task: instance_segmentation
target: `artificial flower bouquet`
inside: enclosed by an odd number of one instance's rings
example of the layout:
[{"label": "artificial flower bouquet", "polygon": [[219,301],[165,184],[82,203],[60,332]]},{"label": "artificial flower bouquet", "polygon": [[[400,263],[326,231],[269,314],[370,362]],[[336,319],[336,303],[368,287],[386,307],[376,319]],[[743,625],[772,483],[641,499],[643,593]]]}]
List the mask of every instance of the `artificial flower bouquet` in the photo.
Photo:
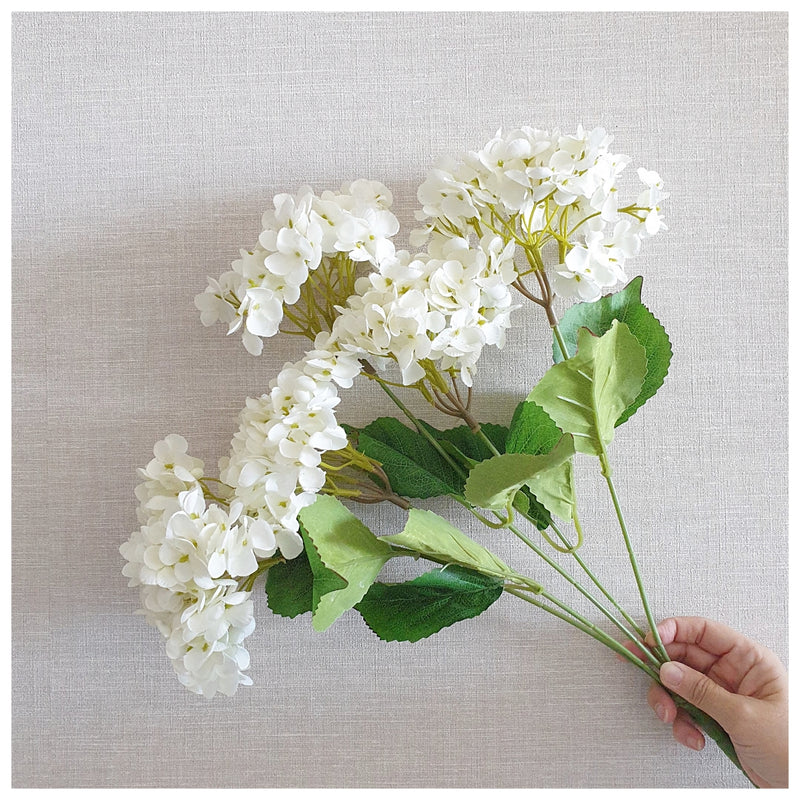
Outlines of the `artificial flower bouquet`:
[{"label": "artificial flower bouquet", "polygon": [[[418,190],[420,228],[409,235],[411,250],[397,250],[391,238],[400,230],[386,186],[364,179],[318,195],[309,187],[274,197],[274,210],[264,213],[259,240],[195,298],[204,326],[222,322],[257,357],[266,339],[280,333],[305,337],[312,344],[301,360],[285,365],[261,397],[247,399],[228,453],[212,477],[178,434],[159,442],[136,490],[140,527],[121,548],[130,585],[139,588],[144,618],[160,630],[179,681],[191,691],[210,697],[251,684],[244,641],[254,630],[252,591],[265,586],[270,610],[290,619],[309,612],[314,630],[325,630],[352,608],[382,640],[414,642],[487,609],[505,594],[578,628],[657,681],[660,664],[669,659],[658,634],[615,486],[610,449],[616,430],[663,385],[672,352],[666,331],[641,300],[642,278],[628,278],[628,264],[645,240],[665,229],[662,206],[667,196],[658,173],[640,168],[634,180],[627,157],[610,152],[611,138],[601,127],[568,135],[526,127],[496,134],[483,148],[436,164]],[[473,382],[485,347],[502,348],[514,321],[529,323],[534,311],[545,315],[554,363],[522,399],[510,420],[478,420],[472,412]],[[642,619],[619,605],[580,553],[589,525],[579,517],[572,462],[578,457],[595,459],[610,496],[641,600]],[[444,496],[468,510],[482,525],[516,538],[530,555],[513,567],[419,502]],[[397,416],[379,418],[359,430],[336,418],[339,393],[365,380],[377,382],[397,407]],[[391,502],[408,512],[402,531],[371,531],[353,511],[356,503]],[[435,427],[410,411],[402,396],[417,391],[435,410],[455,419],[454,427]],[[737,764],[730,739],[713,720],[679,698],[675,699]],[[416,558],[422,570],[413,580],[391,582],[391,561]],[[580,612],[558,597],[565,584],[576,589],[589,605]],[[575,300],[558,320],[555,297]]]}]

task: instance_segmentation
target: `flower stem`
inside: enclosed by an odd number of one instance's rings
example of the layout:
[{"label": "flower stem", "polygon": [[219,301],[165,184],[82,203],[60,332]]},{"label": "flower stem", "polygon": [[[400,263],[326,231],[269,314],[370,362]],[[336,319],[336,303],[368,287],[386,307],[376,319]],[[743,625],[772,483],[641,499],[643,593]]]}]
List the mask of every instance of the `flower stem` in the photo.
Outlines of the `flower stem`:
[{"label": "flower stem", "polygon": [[467,477],[464,471],[450,455],[442,448],[440,443],[435,439],[417,417],[409,410],[389,387],[378,377],[374,369],[368,363],[361,361],[365,366],[365,372],[378,382],[381,387],[399,409],[409,420],[420,434],[428,440],[429,442],[457,473],[464,479]]},{"label": "flower stem", "polygon": [[649,604],[635,554],[632,545],[617,496],[611,474],[611,470],[605,448],[603,447],[600,457],[602,473],[606,480],[625,544],[647,621],[654,638],[656,650],[664,661],[671,660],[662,642],[658,631],[656,622]]},{"label": "flower stem", "polygon": [[[571,549],[569,551],[577,563],[602,594],[608,599],[636,633],[639,638],[643,640],[645,636],[645,632],[618,603],[575,550]],[[564,545],[568,545],[568,541],[556,525],[551,521],[551,527]]]},{"label": "flower stem", "polygon": [[683,709],[692,719],[719,747],[729,759],[747,778],[754,787],[758,788],[743,768],[729,735],[715,720],[706,713],[674,693],[670,692],[671,697],[678,707]]},{"label": "flower stem", "polygon": [[482,440],[487,446],[492,453],[496,456],[501,455],[500,451],[497,449],[487,435],[483,431],[481,426],[479,425],[476,433]]},{"label": "flower stem", "polygon": [[[562,568],[560,564],[553,560],[533,542],[513,525],[508,525],[509,530],[513,533],[560,575],[578,591],[627,637],[635,641],[641,638],[629,629],[621,622],[593,595],[581,584]],[[642,646],[642,650],[654,664],[657,668],[660,662],[651,654],[646,646]]]},{"label": "flower stem", "polygon": [[560,331],[558,323],[554,324],[556,325],[551,325],[554,335],[561,351],[562,355],[565,360],[570,357],[567,349],[566,344]]},{"label": "flower stem", "polygon": [[[596,626],[567,607],[545,592],[541,593],[543,597],[556,605],[555,609],[513,587],[506,587],[505,591],[559,618],[581,631],[585,633],[635,665],[653,679],[658,681],[658,673],[650,666],[645,663],[629,650]],[[558,608],[564,609],[566,613],[558,610]]]},{"label": "flower stem", "polygon": [[[571,609],[564,612],[557,607],[565,607],[556,601],[557,608],[553,608],[518,589],[507,585],[505,591],[531,604],[564,621],[580,631],[590,636],[622,657],[644,672],[657,683],[662,685],[658,673],[618,642],[593,625],[571,615]],[[733,764],[747,777],[751,784],[755,786],[743,768],[729,735],[714,719],[707,714],[677,695],[670,693],[677,705],[684,710],[701,729],[714,741]],[[552,602],[552,598],[542,591],[541,595]]]}]

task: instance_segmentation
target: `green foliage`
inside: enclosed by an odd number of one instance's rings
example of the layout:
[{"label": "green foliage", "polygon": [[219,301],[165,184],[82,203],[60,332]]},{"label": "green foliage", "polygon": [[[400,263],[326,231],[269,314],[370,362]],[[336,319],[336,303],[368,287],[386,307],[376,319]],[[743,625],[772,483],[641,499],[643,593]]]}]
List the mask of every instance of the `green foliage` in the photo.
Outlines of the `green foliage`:
[{"label": "green foliage", "polygon": [[313,577],[311,611],[316,612],[322,596],[331,592],[343,590],[347,587],[347,581],[339,575],[325,566],[306,531],[301,527],[303,537],[305,545],[305,551]]},{"label": "green foliage", "polygon": [[[348,433],[354,436],[359,451],[380,462],[394,492],[404,497],[424,499],[452,494],[463,495],[465,477],[472,465],[494,455],[486,443],[466,425],[440,430],[422,422],[429,435],[437,441],[453,462],[463,469],[460,474],[425,436],[392,417],[384,417],[376,420],[362,430],[348,428]],[[504,451],[508,428],[495,424],[482,425],[483,432],[500,452]]]},{"label": "green foliage", "polygon": [[375,583],[356,607],[368,626],[383,640],[415,642],[457,622],[479,615],[500,597],[503,591],[503,581],[454,565],[425,573],[410,581],[396,584]]},{"label": "green foliage", "polygon": [[463,483],[461,477],[428,440],[417,431],[407,427],[396,418],[384,417],[376,420],[358,433],[357,450],[381,463],[393,491],[399,495],[411,498],[428,498],[462,492]]},{"label": "green foliage", "polygon": [[[562,432],[546,412],[535,403],[524,400],[518,404],[514,412],[506,441],[505,453],[525,453],[533,455],[543,455],[549,453],[563,436]],[[514,507],[534,523],[539,530],[546,530],[550,525],[551,521],[549,512],[534,496],[524,484],[514,497]]]},{"label": "green foliage", "polygon": [[295,558],[273,566],[268,570],[265,587],[268,605],[273,612],[282,616],[292,618],[312,610],[314,606],[313,598],[314,576],[307,553],[305,551]]},{"label": "green foliage", "polygon": [[[627,325],[631,332],[645,349],[647,361],[647,371],[640,392],[615,422],[618,427],[659,390],[668,372],[672,353],[669,337],[660,322],[641,301],[642,278],[638,276],[619,292],[602,297],[596,302],[575,304],[566,311],[559,325],[559,329],[570,355],[574,355],[578,345],[579,330],[584,326],[600,337],[610,329],[615,319]],[[563,358],[558,342],[554,341],[553,350],[555,363],[561,362]]]},{"label": "green foliage", "polygon": [[494,575],[511,575],[515,574],[500,559],[464,534],[441,517],[430,511],[415,509],[411,509],[405,527],[400,534],[379,537],[382,541],[392,545],[407,548],[435,560],[459,565]]},{"label": "green foliage", "polygon": [[[473,432],[469,426],[465,425],[443,430],[439,430],[426,424],[426,428],[437,441],[451,444],[465,459],[467,464],[482,461],[494,455],[484,440]],[[509,431],[505,426],[489,423],[480,425],[482,431],[499,452],[504,452],[506,448],[506,441]]]},{"label": "green foliage", "polygon": [[575,496],[572,475],[572,464],[571,459],[575,452],[572,436],[562,436],[558,444],[548,454],[534,455],[523,453],[506,453],[477,464],[470,473],[466,488],[466,499],[474,505],[482,508],[501,509],[506,507],[510,499],[526,484],[538,501],[552,514],[567,520],[572,520],[575,507]]},{"label": "green foliage", "polygon": [[549,415],[536,403],[524,400],[516,408],[511,422],[505,448],[500,452],[513,453],[527,453],[533,455],[538,455],[550,452],[563,435],[561,431]]},{"label": "green foliage", "polygon": [[[343,613],[361,600],[372,584],[383,566],[394,554],[391,547],[376,536],[336,498],[321,494],[312,505],[301,510],[299,517],[312,547],[307,549],[311,568],[314,573],[314,590],[312,623],[315,630],[325,630]],[[333,576],[319,569],[320,563]],[[313,550],[320,560],[316,563]]]},{"label": "green foliage", "polygon": [[609,330],[601,337],[595,337],[586,327],[579,330],[577,351],[574,356],[551,367],[526,399],[541,406],[563,432],[575,436],[575,449],[585,453],[600,456],[612,440],[615,423],[640,393],[647,369],[647,362],[645,350],[624,323],[614,320]]}]

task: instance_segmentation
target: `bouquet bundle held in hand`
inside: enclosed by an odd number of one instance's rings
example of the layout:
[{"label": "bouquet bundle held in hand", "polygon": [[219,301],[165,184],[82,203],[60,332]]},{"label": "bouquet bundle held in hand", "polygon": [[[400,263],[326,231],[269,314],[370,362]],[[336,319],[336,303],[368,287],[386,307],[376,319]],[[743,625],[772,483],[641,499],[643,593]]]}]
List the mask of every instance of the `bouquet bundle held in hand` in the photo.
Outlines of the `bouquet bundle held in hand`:
[{"label": "bouquet bundle held in hand", "polygon": [[[247,400],[229,451],[214,477],[188,451],[186,439],[172,434],[157,444],[136,491],[141,526],[121,548],[131,586],[139,587],[144,617],[166,637],[166,651],[182,685],[210,698],[251,683],[244,640],[255,630],[251,593],[262,576],[272,611],[287,618],[310,612],[314,629],[323,630],[352,607],[383,640],[413,642],[484,611],[503,594],[512,595],[588,634],[658,682],[660,665],[669,659],[657,632],[613,480],[609,447],[618,428],[659,389],[667,373],[672,351],[664,328],[641,301],[642,278],[630,279],[629,263],[646,239],[664,230],[662,204],[666,197],[659,174],[640,168],[634,181],[626,157],[610,152],[611,137],[601,128],[565,135],[526,127],[498,134],[481,149],[436,164],[418,190],[420,228],[408,237],[414,251],[396,250],[392,237],[400,230],[387,187],[366,179],[318,195],[308,187],[275,197],[257,242],[195,298],[204,325],[222,322],[257,357],[266,339],[281,332],[304,336],[312,343],[302,360],[285,365],[264,394]],[[471,410],[473,383],[485,347],[503,347],[514,321],[529,323],[538,306],[552,331],[553,365],[519,404],[511,420],[478,421]],[[613,598],[579,553],[587,522],[578,518],[572,461],[581,455],[594,458],[606,483],[641,599],[643,625]],[[521,560],[535,571],[510,566],[436,513],[415,507],[416,500],[447,496],[482,523],[517,538],[534,557]],[[357,389],[356,380],[376,381],[398,407],[398,417],[383,417],[358,430],[336,418],[341,390]],[[392,502],[408,512],[403,530],[372,532],[343,502]],[[441,430],[410,412],[402,393],[419,392],[433,408],[458,420],[456,426]],[[399,584],[383,580],[384,566],[397,557],[432,562],[430,570]],[[729,738],[713,720],[675,698],[737,764]],[[567,583],[590,605],[581,613],[558,597]],[[559,321],[553,308],[556,296],[576,300]],[[562,559],[573,560],[583,581],[564,569]],[[623,178],[636,185],[626,197]]]}]

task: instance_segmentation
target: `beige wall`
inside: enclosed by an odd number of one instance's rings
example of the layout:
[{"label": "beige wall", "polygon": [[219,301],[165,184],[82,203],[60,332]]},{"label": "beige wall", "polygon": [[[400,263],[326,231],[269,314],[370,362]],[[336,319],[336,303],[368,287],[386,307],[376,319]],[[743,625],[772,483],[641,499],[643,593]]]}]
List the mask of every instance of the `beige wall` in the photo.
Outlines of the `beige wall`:
[{"label": "beige wall", "polygon": [[[615,135],[615,148],[662,175],[669,190],[668,233],[648,243],[631,272],[645,275],[644,296],[672,337],[675,354],[670,376],[660,393],[622,429],[614,446],[617,480],[657,616],[693,612],[721,619],[787,655],[787,363],[787,16],[783,14],[176,14],[33,14],[16,14],[13,24],[13,413],[14,785],[30,786],[497,786],[648,787],[745,785],[713,747],[699,755],[680,749],[645,705],[646,683],[587,638],[506,598],[483,615],[415,645],[381,644],[352,612],[325,634],[314,634],[307,619],[274,618],[256,592],[257,632],[248,640],[255,686],[210,703],[183,690],[174,678],[157,632],[135,616],[137,592],[127,588],[118,548],[135,526],[135,468],[148,462],[155,440],[179,432],[209,465],[225,454],[244,397],[262,391],[283,363],[300,355],[297,342],[271,341],[259,361],[217,328],[203,329],[191,298],[258,237],[260,215],[274,194],[310,182],[318,191],[361,176],[388,183],[406,231],[413,219],[416,186],[435,157],[481,146],[499,127],[602,125]],[[479,382],[478,415],[502,422],[546,366],[544,325],[534,313],[501,355],[488,355]],[[587,474],[584,514],[600,517],[588,536],[586,555],[629,606],[636,596],[601,488]],[[392,411],[372,386],[346,393],[339,417],[356,425]],[[392,510],[369,509],[363,517],[389,533],[400,519]],[[529,558],[510,543],[496,546],[502,556],[528,566]]]}]

